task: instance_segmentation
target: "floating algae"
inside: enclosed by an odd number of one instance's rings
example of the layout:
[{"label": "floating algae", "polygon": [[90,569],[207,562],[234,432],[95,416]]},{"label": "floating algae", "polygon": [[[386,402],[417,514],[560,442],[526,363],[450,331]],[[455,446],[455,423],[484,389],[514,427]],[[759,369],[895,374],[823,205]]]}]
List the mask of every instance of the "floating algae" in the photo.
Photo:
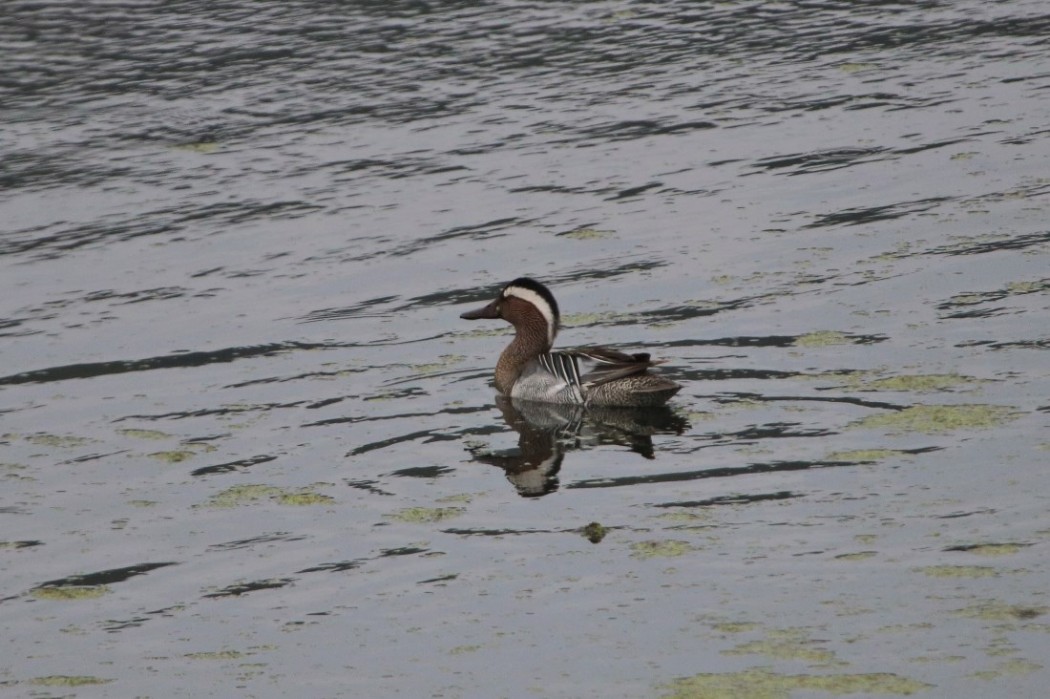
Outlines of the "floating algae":
[{"label": "floating algae", "polygon": [[740,644],[729,650],[722,651],[722,655],[748,655],[755,654],[783,660],[798,660],[824,667],[847,664],[838,659],[833,652],[816,647],[816,642],[811,639],[801,629],[770,630],[768,638]]},{"label": "floating algae", "polygon": [[32,444],[43,446],[61,448],[73,448],[85,445],[96,441],[88,438],[66,435],[66,436],[43,432],[27,435],[21,435],[9,433],[0,436],[4,440],[22,439]]},{"label": "floating algae", "polygon": [[961,551],[972,554],[984,556],[998,556],[1015,554],[1027,547],[1029,544],[1015,543],[989,543],[987,544],[980,544],[952,547],[948,550],[957,551]]},{"label": "floating algae", "polygon": [[719,622],[712,625],[712,629],[724,633],[742,633],[755,630],[761,627],[757,622]]},{"label": "floating algae", "polygon": [[34,588],[30,593],[38,599],[57,600],[78,600],[99,598],[107,594],[111,591],[109,587],[105,585],[73,586],[64,585],[60,586],[46,586]]},{"label": "floating algae", "polygon": [[851,423],[851,427],[874,429],[886,429],[892,432],[918,432],[928,434],[943,433],[961,429],[984,429],[998,426],[1017,417],[1018,413],[1008,406],[975,404],[961,404],[959,405],[916,405],[903,410],[870,416]]},{"label": "floating algae", "polygon": [[608,528],[597,522],[591,522],[581,530],[584,536],[592,543],[596,544],[601,542],[608,532]]},{"label": "floating algae", "polygon": [[197,660],[235,660],[245,657],[245,654],[239,651],[230,650],[221,651],[199,652],[184,654],[185,658]]},{"label": "floating algae", "polygon": [[590,227],[581,227],[575,229],[557,234],[558,237],[564,237],[579,240],[592,240],[608,238],[613,236],[613,231],[601,230]]},{"label": "floating algae", "polygon": [[695,550],[691,544],[685,541],[675,540],[665,540],[661,541],[647,541],[637,542],[631,545],[632,555],[636,558],[644,559],[662,557],[675,557],[680,556]]},{"label": "floating algae", "polygon": [[917,374],[913,375],[896,375],[864,382],[862,388],[866,390],[885,391],[918,392],[929,392],[942,391],[959,386],[976,386],[982,380],[958,374]]},{"label": "floating algae", "polygon": [[245,484],[230,487],[212,496],[205,505],[210,507],[227,508],[248,504],[273,497],[284,492],[278,487],[258,484]]},{"label": "floating algae", "polygon": [[182,462],[197,456],[193,450],[183,449],[185,450],[169,450],[150,453],[148,455],[149,457],[172,464]]},{"label": "floating algae", "polygon": [[133,428],[116,430],[120,434],[130,438],[148,440],[161,440],[171,438],[172,435],[156,430]]},{"label": "floating algae", "polygon": [[853,342],[846,334],[838,331],[819,331],[797,336],[793,344],[797,347],[818,347],[849,344]]},{"label": "floating algae", "polygon": [[795,690],[822,691],[837,695],[858,693],[908,695],[931,688],[931,685],[889,673],[822,675],[803,674],[797,675],[784,675],[761,669],[752,669],[734,673],[705,673],[686,678],[677,679],[667,687],[671,692],[663,695],[661,699],[738,699],[743,696],[749,699],[789,699]]},{"label": "floating algae", "polygon": [[386,516],[401,522],[418,524],[429,523],[434,523],[459,516],[465,512],[465,508],[459,507],[438,507],[434,508],[420,507],[408,507]]},{"label": "floating algae", "polygon": [[422,374],[431,374],[443,371],[460,362],[466,358],[462,355],[444,354],[439,356],[438,361],[411,365],[412,369]]},{"label": "floating algae", "polygon": [[230,508],[254,503],[265,500],[271,501],[281,505],[294,506],[324,505],[336,502],[333,497],[315,492],[315,488],[330,485],[325,483],[319,483],[300,489],[287,489],[259,484],[245,484],[230,487],[214,495],[202,506],[220,508]]},{"label": "floating algae", "polygon": [[885,449],[867,449],[863,450],[840,451],[829,454],[825,457],[825,461],[850,463],[855,462],[874,462],[907,453],[899,450]]},{"label": "floating algae", "polygon": [[335,498],[331,496],[307,490],[297,492],[284,492],[274,497],[273,500],[282,505],[299,506],[324,505],[336,502]]},{"label": "floating algae", "polygon": [[956,610],[954,614],[960,617],[993,621],[1020,621],[1031,620],[1050,612],[1050,607],[1044,606],[1011,605],[995,601],[992,601]]},{"label": "floating algae", "polygon": [[878,555],[876,551],[862,551],[837,555],[836,555],[834,560],[840,560],[853,561],[870,559]]},{"label": "floating algae", "polygon": [[991,680],[1007,676],[1018,676],[1032,673],[1043,669],[1043,665],[1023,659],[1018,658],[1014,658],[1001,663],[991,670],[979,671],[973,672],[970,676],[978,679]]},{"label": "floating algae", "polygon": [[936,565],[917,568],[915,570],[931,577],[944,578],[964,578],[968,579],[973,578],[996,577],[999,573],[995,568],[988,566],[941,565]]},{"label": "floating algae", "polygon": [[46,686],[76,687],[81,686],[106,684],[114,681],[113,679],[109,679],[90,676],[78,676],[52,675],[48,676],[35,677],[29,680],[30,684]]}]

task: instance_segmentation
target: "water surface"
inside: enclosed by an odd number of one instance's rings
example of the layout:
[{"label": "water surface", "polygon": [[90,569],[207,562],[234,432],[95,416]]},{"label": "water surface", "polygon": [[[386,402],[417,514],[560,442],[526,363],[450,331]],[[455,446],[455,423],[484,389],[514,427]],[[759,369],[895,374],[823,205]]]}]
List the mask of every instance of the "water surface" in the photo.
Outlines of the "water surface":
[{"label": "water surface", "polygon": [[[0,28],[4,160],[0,175],[0,404],[2,693],[17,696],[617,697],[1040,696],[1047,679],[1047,429],[1047,204],[1050,191],[1050,15],[1042,3],[350,3],[66,3],[6,3]],[[457,317],[525,273],[551,285],[566,317],[559,345],[604,343],[668,357],[665,373],[687,385],[664,416],[517,414],[498,404],[489,381],[507,330]]]}]

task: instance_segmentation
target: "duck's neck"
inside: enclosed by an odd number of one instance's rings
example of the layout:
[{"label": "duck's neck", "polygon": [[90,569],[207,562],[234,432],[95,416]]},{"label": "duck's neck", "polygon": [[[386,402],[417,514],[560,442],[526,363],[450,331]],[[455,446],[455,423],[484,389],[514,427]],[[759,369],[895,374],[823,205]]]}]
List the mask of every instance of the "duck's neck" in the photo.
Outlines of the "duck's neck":
[{"label": "duck's neck", "polygon": [[538,355],[550,351],[546,323],[524,323],[516,326],[516,333],[514,338],[501,354],[497,363],[495,371],[495,384],[498,391],[503,394],[509,396],[513,386],[520,376],[527,363]]}]

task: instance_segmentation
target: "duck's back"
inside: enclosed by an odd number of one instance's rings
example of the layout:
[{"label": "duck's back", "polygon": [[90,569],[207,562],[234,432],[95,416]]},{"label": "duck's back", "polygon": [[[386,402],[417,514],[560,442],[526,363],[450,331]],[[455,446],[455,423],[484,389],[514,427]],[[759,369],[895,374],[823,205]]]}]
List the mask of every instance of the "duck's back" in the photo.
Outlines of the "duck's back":
[{"label": "duck's back", "polygon": [[681,389],[681,385],[668,379],[650,373],[646,371],[597,386],[586,395],[588,405],[604,406],[651,407],[662,406]]},{"label": "duck's back", "polygon": [[605,348],[586,348],[572,351],[545,353],[527,363],[511,391],[511,397],[553,403],[638,407],[662,405],[681,389],[679,384],[648,372],[648,368],[654,364],[647,354],[626,354]]}]

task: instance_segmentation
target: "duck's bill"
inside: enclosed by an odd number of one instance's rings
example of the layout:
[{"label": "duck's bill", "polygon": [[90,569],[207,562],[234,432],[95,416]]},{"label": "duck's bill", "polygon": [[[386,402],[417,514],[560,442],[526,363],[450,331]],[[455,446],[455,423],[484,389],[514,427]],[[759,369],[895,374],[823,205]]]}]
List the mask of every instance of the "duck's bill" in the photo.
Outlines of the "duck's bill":
[{"label": "duck's bill", "polygon": [[499,318],[499,304],[497,300],[481,308],[461,314],[461,318],[470,320],[479,319],[494,319]]}]

